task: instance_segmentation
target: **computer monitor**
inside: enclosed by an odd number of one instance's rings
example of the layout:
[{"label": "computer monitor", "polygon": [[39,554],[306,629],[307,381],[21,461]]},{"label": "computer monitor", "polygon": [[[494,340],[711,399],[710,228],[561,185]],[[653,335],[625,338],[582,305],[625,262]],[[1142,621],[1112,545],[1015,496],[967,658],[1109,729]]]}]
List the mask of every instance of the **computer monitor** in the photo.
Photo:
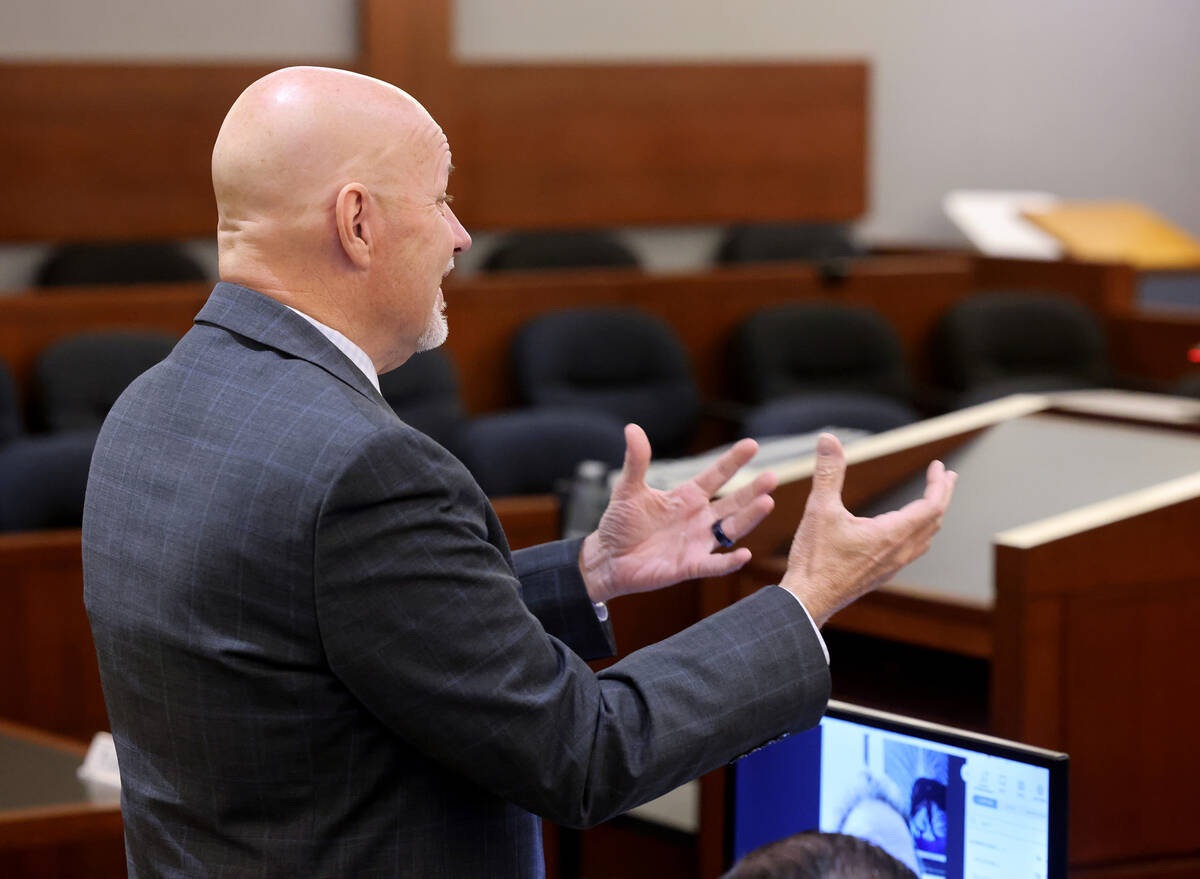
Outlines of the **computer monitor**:
[{"label": "computer monitor", "polygon": [[725,842],[728,864],[764,844],[804,831],[840,832],[867,838],[913,868],[917,876],[951,879],[1066,879],[1068,755],[831,700],[820,726],[788,737],[748,755],[733,766],[727,790]]}]

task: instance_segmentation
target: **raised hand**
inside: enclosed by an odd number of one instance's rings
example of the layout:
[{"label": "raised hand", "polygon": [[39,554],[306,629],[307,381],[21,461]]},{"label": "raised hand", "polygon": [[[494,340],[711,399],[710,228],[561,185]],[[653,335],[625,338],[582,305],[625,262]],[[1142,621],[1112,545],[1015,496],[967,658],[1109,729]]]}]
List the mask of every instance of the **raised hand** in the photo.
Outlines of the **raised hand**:
[{"label": "raised hand", "polygon": [[798,595],[818,626],[840,609],[888,580],[895,572],[924,553],[938,530],[958,476],[937,460],[928,465],[925,495],[898,510],[872,518],[854,517],[842,503],[841,492],[846,469],[845,455],[836,437],[823,433],[818,441],[816,464],[806,510],[790,548],[787,570],[780,585]]},{"label": "raised hand", "polygon": [[776,486],[774,474],[766,473],[735,492],[714,501],[710,498],[758,451],[754,440],[741,440],[697,476],[667,493],[647,487],[644,479],[652,456],[648,439],[640,427],[632,424],[625,427],[626,451],[623,467],[597,531],[585,538],[580,555],[580,565],[589,593],[594,601],[608,600],[620,595],[657,589],[688,579],[728,574],[742,567],[752,556],[746,547],[724,552],[714,536],[713,524],[719,521],[722,532],[734,543],[749,533],[775,506],[769,494]]}]

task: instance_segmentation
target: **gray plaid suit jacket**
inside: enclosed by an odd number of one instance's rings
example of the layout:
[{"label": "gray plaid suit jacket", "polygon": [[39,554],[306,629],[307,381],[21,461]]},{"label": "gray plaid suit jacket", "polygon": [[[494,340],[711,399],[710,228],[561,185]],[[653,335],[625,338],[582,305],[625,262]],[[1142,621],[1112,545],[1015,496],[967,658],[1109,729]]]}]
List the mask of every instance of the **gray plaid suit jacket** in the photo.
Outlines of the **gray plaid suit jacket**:
[{"label": "gray plaid suit jacket", "polygon": [[779,734],[815,723],[828,696],[828,671],[816,637],[794,598],[772,586],[659,645],[638,652],[597,674],[581,658],[610,652],[609,633],[598,623],[579,575],[574,541],[511,554],[488,500],[456,458],[397,418],[361,373],[311,325],[276,302],[247,288],[219,285],[171,356],[130,385],[104,424],[94,456],[84,519],[85,596],[121,769],[128,862],[132,877],[529,877],[543,875],[539,814],[568,825],[592,824],[641,803]]}]

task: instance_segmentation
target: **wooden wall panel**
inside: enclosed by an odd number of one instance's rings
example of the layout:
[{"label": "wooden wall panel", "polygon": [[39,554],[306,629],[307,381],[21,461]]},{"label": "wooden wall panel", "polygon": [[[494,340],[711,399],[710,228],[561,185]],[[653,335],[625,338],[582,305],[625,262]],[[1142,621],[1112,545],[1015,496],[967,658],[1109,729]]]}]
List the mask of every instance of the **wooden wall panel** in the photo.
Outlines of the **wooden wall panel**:
[{"label": "wooden wall panel", "polygon": [[0,65],[0,118],[4,119],[0,155],[0,241],[161,239],[214,236],[216,217],[210,178],[211,150],[226,110],[247,85],[278,65]]},{"label": "wooden wall panel", "polygon": [[[1200,499],[1194,498],[1028,549],[997,546],[996,648],[993,666],[992,719],[997,734],[1071,753],[1071,864],[1103,866],[1197,855],[1200,835],[1192,818],[1194,791],[1200,786],[1200,761],[1196,761],[1192,737],[1180,732],[1200,724],[1200,715],[1193,697],[1195,670],[1200,664],[1200,557],[1195,544],[1195,524],[1200,513]],[[1154,802],[1153,810],[1140,810],[1137,803]]]},{"label": "wooden wall panel", "polygon": [[[854,220],[867,209],[867,68],[865,64],[462,65],[453,58],[453,3],[449,0],[395,3],[390,0],[361,0],[362,54],[348,65],[404,87],[424,103],[447,130],[460,172],[454,181],[464,222],[483,228],[703,223],[783,219]],[[223,116],[241,90],[279,64],[0,64],[0,115],[5,121],[0,146],[0,241],[121,240],[209,237],[216,225],[208,168],[211,148]]]},{"label": "wooden wall panel", "polygon": [[467,66],[459,69],[451,114],[444,122],[455,158],[456,209],[466,223],[486,228],[709,223],[798,219],[849,221],[864,214],[867,204],[867,65],[841,64],[578,66]]},{"label": "wooden wall panel", "polygon": [[1107,317],[1105,321],[1115,367],[1124,374],[1168,382],[1176,381],[1200,368],[1188,360],[1188,350],[1200,343],[1200,312],[1179,312],[1173,313],[1144,310],[1138,312],[1117,314]]},{"label": "wooden wall panel", "polygon": [[0,617],[0,666],[5,670],[0,679],[0,717],[87,742],[96,731],[109,728],[101,691],[97,661],[84,606],[80,530],[0,535],[0,597],[5,611]]}]

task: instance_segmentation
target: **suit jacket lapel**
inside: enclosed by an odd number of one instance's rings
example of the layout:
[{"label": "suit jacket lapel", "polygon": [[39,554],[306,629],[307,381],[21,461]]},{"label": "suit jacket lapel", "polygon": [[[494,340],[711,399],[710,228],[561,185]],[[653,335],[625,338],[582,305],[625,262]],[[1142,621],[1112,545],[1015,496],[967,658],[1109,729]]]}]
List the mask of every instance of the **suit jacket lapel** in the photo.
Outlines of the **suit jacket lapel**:
[{"label": "suit jacket lapel", "polygon": [[311,362],[373,401],[387,408],[387,403],[362,372],[317,329],[282,304],[252,289],[220,281],[194,320],[198,324],[207,324],[219,327],[285,353]]}]

